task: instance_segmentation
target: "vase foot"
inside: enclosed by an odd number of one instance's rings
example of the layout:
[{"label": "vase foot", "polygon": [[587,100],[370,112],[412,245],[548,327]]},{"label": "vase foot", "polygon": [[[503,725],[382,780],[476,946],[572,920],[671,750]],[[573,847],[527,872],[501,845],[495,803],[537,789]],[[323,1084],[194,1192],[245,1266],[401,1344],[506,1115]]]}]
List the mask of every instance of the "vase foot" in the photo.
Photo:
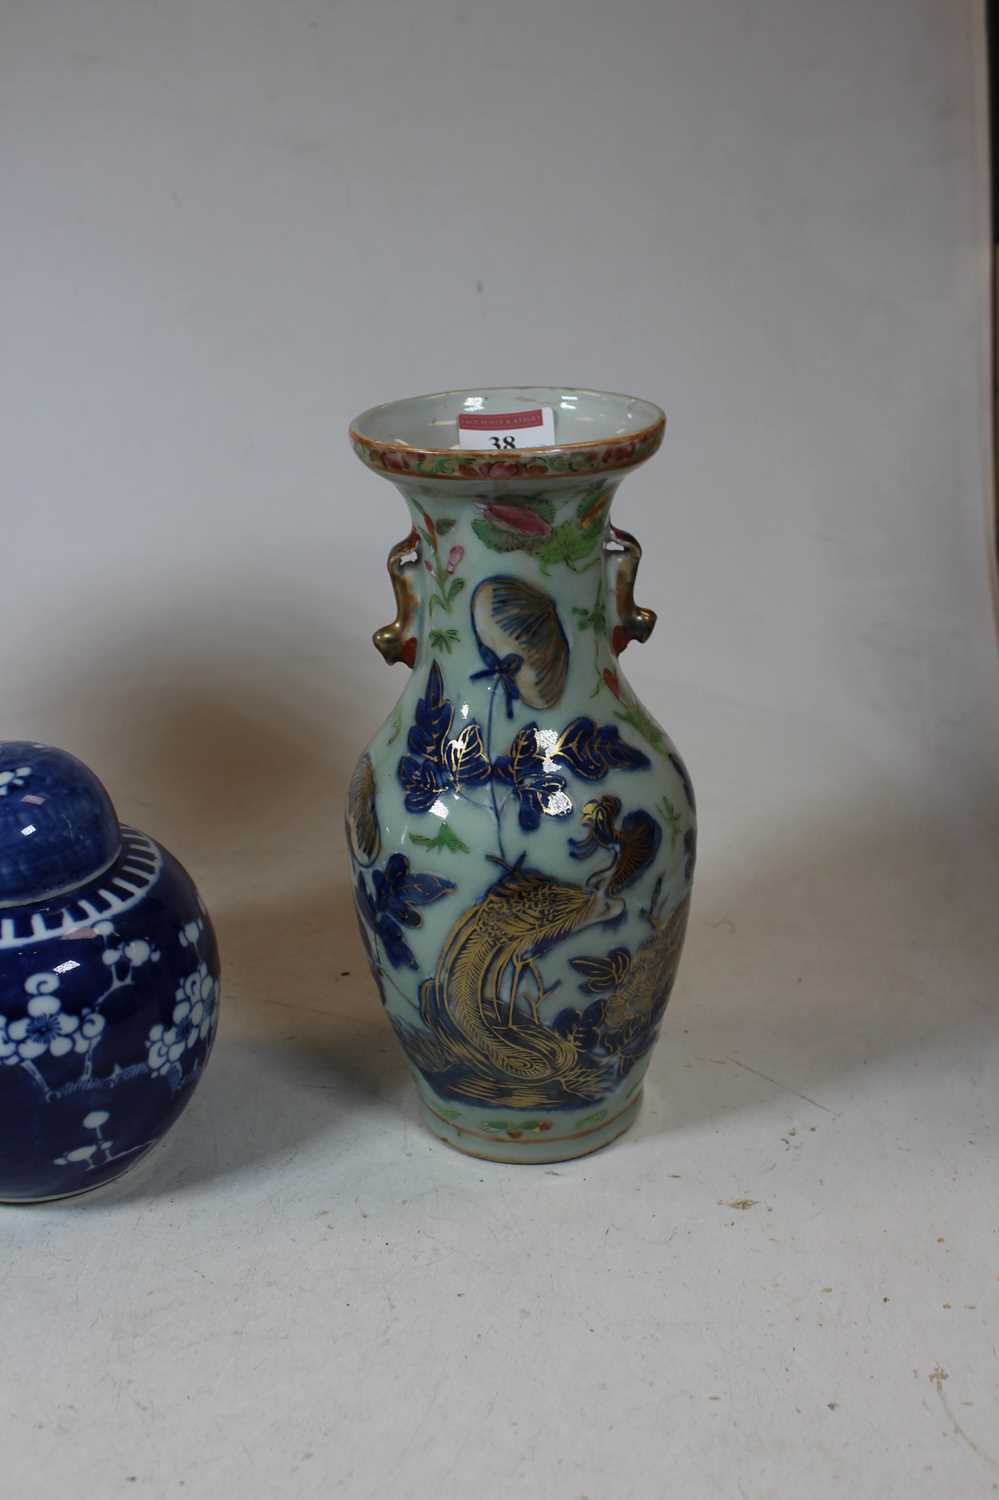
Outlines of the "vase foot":
[{"label": "vase foot", "polygon": [[492,1134],[468,1124],[460,1124],[442,1117],[422,1096],[420,1102],[422,1124],[438,1139],[464,1154],[483,1160],[504,1164],[547,1164],[572,1160],[592,1153],[611,1143],[632,1125],[640,1110],[643,1093],[640,1089],[617,1115],[566,1136],[538,1135],[515,1137]]}]

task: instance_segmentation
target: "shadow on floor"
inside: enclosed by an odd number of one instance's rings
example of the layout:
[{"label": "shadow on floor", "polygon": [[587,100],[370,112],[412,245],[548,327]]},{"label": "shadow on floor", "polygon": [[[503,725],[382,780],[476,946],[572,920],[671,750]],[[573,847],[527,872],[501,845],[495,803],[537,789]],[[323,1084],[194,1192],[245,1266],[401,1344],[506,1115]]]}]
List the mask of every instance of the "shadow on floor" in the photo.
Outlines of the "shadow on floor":
[{"label": "shadow on floor", "polygon": [[[80,750],[98,766],[116,763],[123,786],[111,786],[122,813],[140,823],[146,806],[156,817],[149,827],[197,871],[201,862],[223,949],[225,1024],[209,1071],[186,1115],[156,1156],[157,1174],[137,1173],[79,1206],[187,1190],[294,1153],[315,1136],[329,1137],[331,1151],[367,1109],[412,1114],[414,1103],[406,1065],[378,1004],[357,934],[346,875],[339,802],[349,768],[380,712],[357,713],[370,690],[348,643],[305,613],[271,625],[253,616],[253,651],[219,659],[190,649],[209,627],[189,619],[179,641],[157,633],[145,643],[123,643],[120,664],[103,656],[98,679],[79,674],[52,691],[72,719],[74,701],[92,726],[95,693],[108,705],[95,747]],[[678,1133],[781,1095],[812,1119],[833,1117],[829,1091],[844,1076],[915,1048],[952,1047],[973,1078],[997,1021],[997,948],[988,850],[913,799],[845,789],[840,805],[809,825],[800,819],[741,855],[738,874],[711,857],[709,838],[703,842],[692,923],[678,986],[649,1075],[650,1100],[639,1133]],[[309,848],[317,880],[288,879],[298,843]],[[955,962],[962,968],[957,993],[948,982]]]},{"label": "shadow on floor", "polygon": [[[364,1108],[383,1108],[409,1088],[407,1069],[382,1012],[356,929],[342,831],[342,794],[351,766],[381,716],[356,650],[321,620],[301,614],[270,621],[251,609],[246,618],[247,649],[212,653],[214,615],[108,645],[94,669],[48,685],[53,710],[33,730],[44,735],[46,719],[59,726],[58,738],[88,760],[106,780],[121,817],[159,837],[194,874],[217,927],[223,959],[222,1023],[210,1065],[183,1117],[147,1161],[101,1192],[66,1201],[83,1211],[143,1197],[185,1191],[293,1154],[314,1136],[329,1134],[332,1148]],[[385,673],[388,703],[402,685],[402,675]],[[232,608],[246,608],[244,593],[235,594]]]},{"label": "shadow on floor", "polygon": [[986,1045],[999,1029],[999,940],[992,911],[994,884],[988,840],[964,837],[919,802],[862,798],[845,802],[833,822],[797,823],[767,848],[747,850],[746,879],[712,879],[710,868],[701,868],[692,923],[677,987],[649,1073],[646,1130],[673,1134],[783,1096],[787,1109],[814,1125],[837,1114],[831,1093],[869,1069],[933,1049],[949,1051],[971,1084],[988,1067]]}]

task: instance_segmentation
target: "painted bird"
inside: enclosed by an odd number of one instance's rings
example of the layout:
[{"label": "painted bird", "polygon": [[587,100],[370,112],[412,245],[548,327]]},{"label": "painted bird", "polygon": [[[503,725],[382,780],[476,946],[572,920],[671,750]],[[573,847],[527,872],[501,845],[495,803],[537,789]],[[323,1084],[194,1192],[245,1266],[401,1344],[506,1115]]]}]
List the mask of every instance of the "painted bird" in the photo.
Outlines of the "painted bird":
[{"label": "painted bird", "polygon": [[587,860],[602,849],[612,853],[612,862],[587,877],[586,886],[591,889],[602,889],[609,895],[615,895],[634,883],[654,860],[661,842],[660,824],[642,808],[627,813],[619,826],[617,822],[621,809],[621,800],[612,794],[604,794],[584,804],[581,814],[581,821],[588,831],[584,838],[569,840],[573,859]]}]

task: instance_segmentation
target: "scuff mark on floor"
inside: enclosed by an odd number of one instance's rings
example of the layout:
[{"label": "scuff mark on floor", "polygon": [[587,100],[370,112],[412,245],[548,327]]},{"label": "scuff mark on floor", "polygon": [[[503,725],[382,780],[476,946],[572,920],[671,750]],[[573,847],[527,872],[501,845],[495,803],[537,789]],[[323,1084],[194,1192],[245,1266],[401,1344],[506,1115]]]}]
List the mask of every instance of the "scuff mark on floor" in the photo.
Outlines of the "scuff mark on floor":
[{"label": "scuff mark on floor", "polygon": [[999,1473],[999,1461],[983,1450],[965,1430],[957,1418],[950,1405],[944,1390],[944,1382],[949,1378],[948,1373],[938,1364],[929,1374],[929,1378],[936,1388],[942,1406],[957,1436],[962,1439],[975,1455],[994,1471]]},{"label": "scuff mark on floor", "polygon": [[796,1089],[742,1062],[736,1058],[730,1057],[728,1061],[781,1089],[799,1098],[813,1106],[838,1118],[837,1112],[822,1104]]}]

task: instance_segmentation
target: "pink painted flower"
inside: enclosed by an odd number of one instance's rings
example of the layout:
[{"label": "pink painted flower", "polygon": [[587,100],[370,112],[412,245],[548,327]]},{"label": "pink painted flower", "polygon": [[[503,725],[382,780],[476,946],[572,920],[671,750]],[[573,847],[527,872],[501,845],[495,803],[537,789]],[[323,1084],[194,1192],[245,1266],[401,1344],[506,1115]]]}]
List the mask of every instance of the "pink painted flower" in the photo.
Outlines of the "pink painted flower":
[{"label": "pink painted flower", "polygon": [[464,547],[458,544],[451,547],[448,555],[447,566],[447,573],[452,574],[463,559],[464,553]]},{"label": "pink painted flower", "polygon": [[552,529],[549,523],[529,508],[512,504],[494,502],[486,505],[483,511],[485,518],[505,530],[535,537],[544,538],[551,534]]}]

